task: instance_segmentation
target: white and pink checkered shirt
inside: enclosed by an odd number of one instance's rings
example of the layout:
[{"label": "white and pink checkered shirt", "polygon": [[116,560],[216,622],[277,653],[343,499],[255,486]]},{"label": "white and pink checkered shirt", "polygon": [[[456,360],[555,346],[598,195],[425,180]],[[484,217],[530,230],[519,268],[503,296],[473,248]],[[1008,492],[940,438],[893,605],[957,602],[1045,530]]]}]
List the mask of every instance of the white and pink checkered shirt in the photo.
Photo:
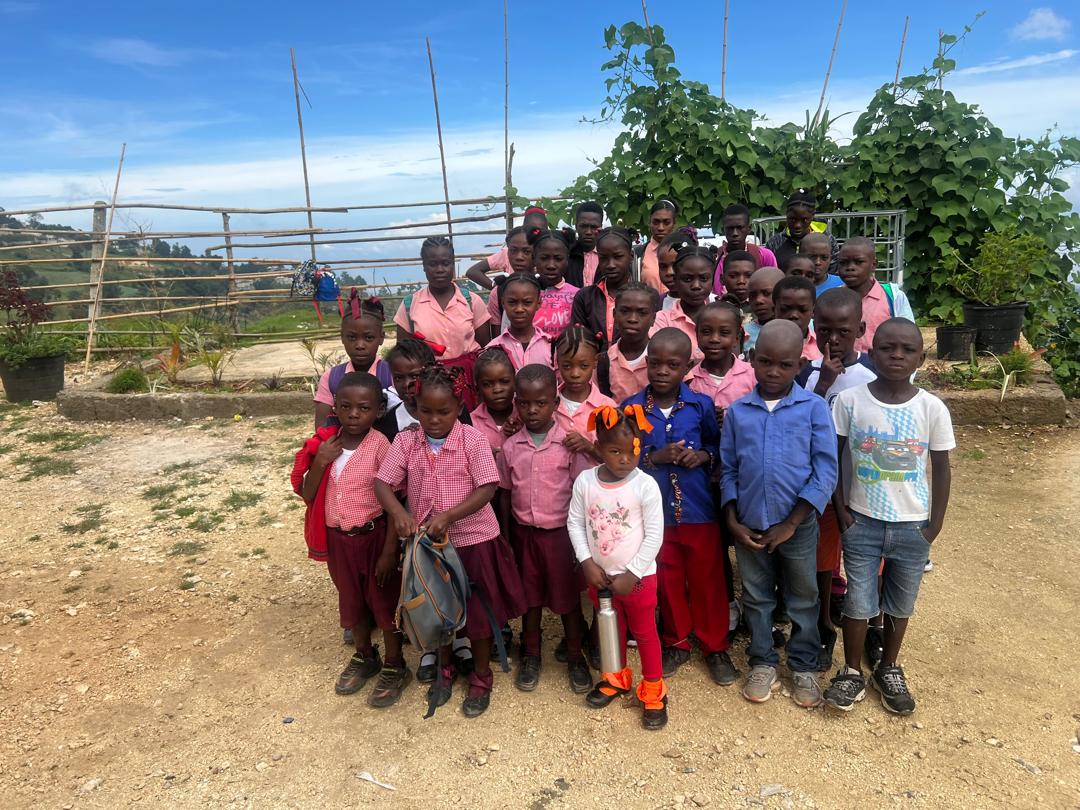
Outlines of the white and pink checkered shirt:
[{"label": "white and pink checkered shirt", "polygon": [[325,522],[327,526],[347,531],[364,525],[381,515],[383,510],[374,494],[373,483],[382,462],[390,448],[390,443],[381,432],[371,429],[353,452],[337,476],[331,470],[327,484],[325,498]]},{"label": "white and pink checkered shirt", "polygon": [[[431,452],[424,430],[404,431],[396,436],[377,474],[378,479],[395,488],[405,485],[409,505],[417,521],[422,522],[432,515],[458,506],[479,487],[499,483],[500,476],[489,442],[481,432],[471,426],[455,423],[438,454]],[[493,540],[501,533],[494,511],[489,503],[473,514],[463,518],[452,525],[449,532],[450,541],[456,548],[475,545]]]}]

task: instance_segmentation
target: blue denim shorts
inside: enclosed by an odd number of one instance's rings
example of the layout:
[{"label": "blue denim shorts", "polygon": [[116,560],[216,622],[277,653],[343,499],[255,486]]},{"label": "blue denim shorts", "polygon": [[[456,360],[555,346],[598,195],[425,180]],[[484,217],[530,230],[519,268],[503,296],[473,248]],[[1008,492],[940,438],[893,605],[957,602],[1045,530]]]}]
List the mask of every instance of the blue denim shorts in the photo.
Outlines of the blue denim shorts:
[{"label": "blue denim shorts", "polygon": [[[882,612],[897,618],[909,618],[913,613],[916,599],[929,555],[930,545],[920,531],[929,521],[886,522],[851,511],[854,522],[842,535],[844,567],[848,579],[847,594],[843,610],[844,615],[856,619],[872,619]],[[881,589],[879,594],[878,575],[884,560]]]}]

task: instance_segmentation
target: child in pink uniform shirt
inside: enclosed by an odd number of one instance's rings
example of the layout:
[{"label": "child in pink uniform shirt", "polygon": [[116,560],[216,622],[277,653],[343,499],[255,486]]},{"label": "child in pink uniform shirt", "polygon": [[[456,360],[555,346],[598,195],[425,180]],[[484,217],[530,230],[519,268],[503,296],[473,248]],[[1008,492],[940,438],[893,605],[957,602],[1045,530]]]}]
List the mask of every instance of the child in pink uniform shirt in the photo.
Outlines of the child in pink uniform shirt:
[{"label": "child in pink uniform shirt", "polygon": [[532,239],[533,255],[533,268],[541,283],[540,306],[533,319],[535,328],[553,341],[570,325],[573,302],[579,288],[565,281],[570,249],[565,237],[561,232],[544,231]]},{"label": "child in pink uniform shirt", "polygon": [[510,326],[487,345],[494,347],[501,347],[507,354],[516,370],[533,363],[552,365],[551,340],[536,328],[533,321],[540,304],[540,281],[530,273],[516,273],[509,276],[502,286],[503,305]]},{"label": "child in pink uniform shirt", "polygon": [[678,208],[675,203],[667,199],[660,199],[651,206],[649,226],[651,238],[640,254],[641,259],[640,276],[641,281],[656,290],[661,295],[668,291],[668,287],[661,281],[659,273],[658,252],[660,243],[674,231]]},{"label": "child in pink uniform shirt", "polygon": [[576,561],[567,531],[567,515],[573,482],[578,474],[596,464],[590,456],[564,447],[565,432],[553,419],[559,399],[555,374],[549,367],[533,363],[519,371],[516,378],[516,407],[524,428],[507,439],[497,460],[502,478],[500,500],[508,501],[512,518],[510,532],[528,608],[523,619],[524,652],[514,683],[522,691],[533,691],[539,683],[541,668],[541,617],[544,606],[561,617],[565,635],[570,690],[581,695],[593,685],[581,646],[584,626]]},{"label": "child in pink uniform shirt", "polygon": [[671,309],[658,312],[652,330],[653,334],[665,327],[676,327],[690,338],[692,350],[691,360],[696,362],[702,358],[697,343],[695,319],[708,303],[715,264],[715,251],[712,247],[688,246],[678,251],[674,265],[673,290],[678,298]]},{"label": "child in pink uniform shirt", "polygon": [[790,275],[778,281],[773,290],[774,312],[776,320],[789,320],[799,326],[804,338],[802,357],[808,361],[820,360],[822,356],[811,326],[816,298],[815,286],[811,280],[801,275]]},{"label": "child in pink uniform shirt", "polygon": [[559,404],[554,418],[567,435],[562,444],[574,452],[592,452],[595,435],[588,427],[589,415],[596,408],[604,405],[615,406],[614,401],[602,393],[594,381],[596,375],[599,346],[599,339],[587,333],[583,327],[575,325],[565,330],[555,345],[555,357],[558,371],[563,383],[559,392]]},{"label": "child in pink uniform shirt", "polygon": [[648,384],[647,369],[647,350],[648,340],[657,312],[659,297],[655,290],[640,282],[630,282],[617,293],[614,317],[621,336],[599,359],[597,378],[601,391],[612,396],[616,402],[621,402],[644,388]]},{"label": "child in pink uniform shirt", "polygon": [[375,296],[362,301],[357,297],[355,287],[345,308],[341,324],[341,342],[349,359],[342,371],[335,374],[330,368],[321,375],[314,398],[315,408],[315,428],[322,427],[333,412],[334,392],[330,381],[340,379],[341,375],[357,371],[367,372],[379,378],[385,388],[389,386],[390,372],[388,364],[377,356],[384,339],[383,324],[386,318],[382,303]]},{"label": "child in pink uniform shirt", "polygon": [[737,307],[726,301],[717,301],[707,305],[698,317],[697,330],[698,343],[703,355],[703,361],[692,370],[686,381],[692,390],[710,397],[715,405],[718,423],[722,425],[724,410],[733,402],[751,391],[757,382],[751,365],[738,357],[741,352],[741,314]]},{"label": "child in pink uniform shirt", "polygon": [[909,301],[904,291],[892,283],[886,286],[877,281],[874,275],[877,265],[876,252],[873,241],[865,237],[852,237],[840,248],[839,274],[845,285],[859,293],[863,299],[863,319],[866,328],[864,334],[856,341],[855,351],[866,352],[872,348],[874,334],[879,326],[892,317],[900,317],[914,322],[914,315]]}]

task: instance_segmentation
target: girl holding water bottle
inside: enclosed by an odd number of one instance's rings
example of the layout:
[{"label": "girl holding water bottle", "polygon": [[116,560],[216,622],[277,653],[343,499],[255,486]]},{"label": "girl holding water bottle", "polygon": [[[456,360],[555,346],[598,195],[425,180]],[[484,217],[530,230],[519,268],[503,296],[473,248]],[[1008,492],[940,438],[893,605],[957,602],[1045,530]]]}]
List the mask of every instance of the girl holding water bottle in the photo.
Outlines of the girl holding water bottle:
[{"label": "girl holding water bottle", "polygon": [[[601,624],[602,678],[585,698],[588,705],[600,709],[632,691],[633,675],[626,663],[626,635],[628,627],[637,642],[641,661],[642,677],[635,693],[643,708],[642,726],[651,731],[663,728],[667,722],[667,689],[663,679],[660,642],[654,617],[657,604],[656,559],[663,539],[664,519],[660,490],[654,479],[638,468],[642,445],[641,432],[652,430],[639,404],[622,408],[602,406],[591,413],[588,428],[596,431],[596,449],[602,465],[582,472],[575,481],[568,516],[568,531]],[[617,658],[612,644],[605,645],[604,627],[609,621],[609,602],[617,620]]]}]

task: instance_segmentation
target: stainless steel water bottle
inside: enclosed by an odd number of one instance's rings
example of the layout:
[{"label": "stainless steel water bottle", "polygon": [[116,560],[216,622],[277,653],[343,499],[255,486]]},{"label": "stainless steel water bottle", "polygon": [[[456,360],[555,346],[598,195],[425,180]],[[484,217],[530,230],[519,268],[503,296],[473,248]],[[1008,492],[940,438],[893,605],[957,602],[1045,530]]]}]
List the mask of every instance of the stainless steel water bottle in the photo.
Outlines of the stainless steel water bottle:
[{"label": "stainless steel water bottle", "polygon": [[617,615],[612,604],[612,592],[605,589],[598,592],[599,609],[596,615],[601,667],[602,672],[616,673],[622,670],[622,645],[618,625]]}]

